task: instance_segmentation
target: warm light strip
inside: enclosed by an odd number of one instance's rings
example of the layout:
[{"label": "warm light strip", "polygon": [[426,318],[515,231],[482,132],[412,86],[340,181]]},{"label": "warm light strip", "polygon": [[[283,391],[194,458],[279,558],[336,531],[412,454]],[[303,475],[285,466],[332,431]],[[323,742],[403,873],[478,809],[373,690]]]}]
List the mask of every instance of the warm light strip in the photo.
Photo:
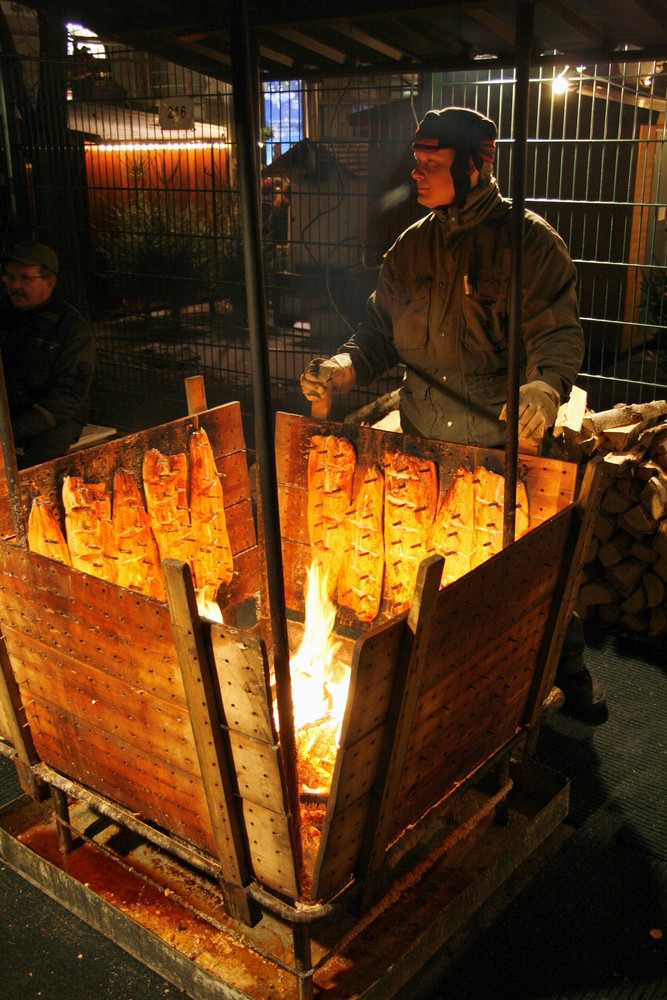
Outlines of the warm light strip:
[{"label": "warm light strip", "polygon": [[225,142],[186,141],[182,142],[163,143],[165,142],[142,143],[136,142],[104,144],[90,144],[90,148],[95,148],[102,152],[121,151],[149,151],[191,149],[223,149],[227,147]]}]

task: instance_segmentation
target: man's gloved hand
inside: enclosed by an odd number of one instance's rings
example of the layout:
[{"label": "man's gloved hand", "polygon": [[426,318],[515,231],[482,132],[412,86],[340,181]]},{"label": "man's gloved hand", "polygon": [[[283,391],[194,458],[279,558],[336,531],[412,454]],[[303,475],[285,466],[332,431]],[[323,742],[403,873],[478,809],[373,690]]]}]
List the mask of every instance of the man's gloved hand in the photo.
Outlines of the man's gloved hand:
[{"label": "man's gloved hand", "polygon": [[356,375],[351,356],[345,353],[337,355],[329,359],[316,358],[310,361],[305,372],[300,376],[300,383],[303,393],[308,400],[313,401],[321,398],[325,395],[329,382],[334,393],[343,393],[348,391],[355,385]]},{"label": "man's gloved hand", "polygon": [[[536,380],[525,384],[519,388],[518,412],[518,439],[523,440],[529,439],[541,440],[548,429],[554,425],[560,403],[559,393],[552,386],[542,381]],[[499,419],[506,419],[506,408],[504,406]]]}]

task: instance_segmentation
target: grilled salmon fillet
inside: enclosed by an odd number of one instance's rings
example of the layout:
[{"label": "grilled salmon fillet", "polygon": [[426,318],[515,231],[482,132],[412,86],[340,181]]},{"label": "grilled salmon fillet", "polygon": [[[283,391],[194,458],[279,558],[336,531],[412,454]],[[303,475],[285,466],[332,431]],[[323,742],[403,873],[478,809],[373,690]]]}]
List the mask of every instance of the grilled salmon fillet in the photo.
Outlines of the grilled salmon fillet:
[{"label": "grilled salmon fillet", "polygon": [[175,558],[189,563],[193,573],[196,542],[191,527],[190,510],[188,500],[188,458],[184,452],[167,455],[156,449],[151,449],[145,453],[142,464],[142,477],[149,519],[158,547],[161,561],[167,558]]},{"label": "grilled salmon fillet", "polygon": [[468,572],[471,566],[471,556],[475,542],[473,476],[472,472],[468,467],[460,466],[457,471],[441,503],[433,525],[430,541],[434,552],[443,556],[445,560],[440,586],[444,586]]},{"label": "grilled salmon fillet", "polygon": [[357,495],[353,499],[351,507],[346,513],[344,543],[344,554],[338,582],[338,602],[351,609],[360,621],[372,621],[380,611],[384,566],[384,535],[383,530],[384,476],[381,468],[374,463],[367,469]]},{"label": "grilled salmon fillet", "polygon": [[233,557],[227,527],[222,484],[208,436],[204,428],[194,429],[190,436],[188,446],[190,465],[190,529],[194,544],[192,559],[196,588],[206,601],[214,602],[221,587],[228,586],[232,579],[234,570]]},{"label": "grilled salmon fillet", "polygon": [[[503,545],[503,522],[505,477],[478,465],[473,474],[474,507],[475,513],[475,536],[471,558],[471,569],[502,550]],[[530,524],[528,495],[525,485],[521,480],[517,480],[515,524],[515,537],[519,537],[527,531]]]},{"label": "grilled salmon fillet", "polygon": [[407,609],[411,604],[419,565],[431,552],[430,537],[438,499],[438,470],[432,460],[389,449],[385,454],[385,570],[388,595],[392,605],[392,613],[397,614]]},{"label": "grilled salmon fillet", "polygon": [[125,588],[138,591],[163,602],[166,598],[158,548],[136,479],[128,470],[119,467],[114,474],[112,527],[117,554],[117,583]]},{"label": "grilled salmon fillet", "polygon": [[116,582],[118,560],[111,518],[111,496],[103,483],[87,483],[79,477],[68,476],[63,480],[62,493],[67,540],[73,567],[110,582]]},{"label": "grilled salmon fillet", "polygon": [[41,497],[36,497],[33,501],[31,506],[28,523],[28,546],[31,551],[56,560],[66,565],[72,565],[69,549],[59,521],[56,517],[51,506]]},{"label": "grilled salmon fillet", "polygon": [[319,562],[327,581],[327,591],[331,598],[335,597],[346,541],[346,517],[350,508],[356,465],[356,451],[353,444],[346,439],[330,435],[313,435],[310,440],[310,447],[307,472],[307,511],[308,529],[313,558]]}]

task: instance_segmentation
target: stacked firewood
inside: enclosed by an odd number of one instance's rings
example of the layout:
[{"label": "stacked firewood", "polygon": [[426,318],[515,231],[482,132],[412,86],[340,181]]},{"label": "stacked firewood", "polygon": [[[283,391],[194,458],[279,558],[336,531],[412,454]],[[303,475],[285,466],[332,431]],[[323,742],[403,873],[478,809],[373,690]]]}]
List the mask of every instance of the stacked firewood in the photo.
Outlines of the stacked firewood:
[{"label": "stacked firewood", "polygon": [[621,405],[600,413],[585,411],[579,425],[563,420],[556,443],[559,454],[571,460],[585,461],[597,455],[614,467],[615,473],[601,499],[590,547],[585,556],[582,581],[578,594],[577,609],[583,619],[594,619],[622,631],[654,638],[667,634],[667,400],[635,405]]}]

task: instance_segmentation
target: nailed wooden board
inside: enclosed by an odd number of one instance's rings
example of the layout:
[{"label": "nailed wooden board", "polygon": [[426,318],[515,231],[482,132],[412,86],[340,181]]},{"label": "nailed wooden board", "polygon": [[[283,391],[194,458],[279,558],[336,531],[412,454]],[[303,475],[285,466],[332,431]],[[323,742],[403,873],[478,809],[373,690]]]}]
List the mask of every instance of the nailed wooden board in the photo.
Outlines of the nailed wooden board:
[{"label": "nailed wooden board", "polygon": [[[422,809],[438,799],[515,733],[524,720],[527,702],[535,677],[544,665],[553,623],[567,568],[562,565],[576,509],[571,506],[471,573],[440,592],[425,656],[427,665],[415,716],[410,748],[393,829],[398,834],[415,808]],[[458,731],[456,738],[450,738],[447,725],[448,716]]]},{"label": "nailed wooden board", "polygon": [[370,808],[374,776],[376,772],[397,664],[405,616],[379,626],[359,639],[354,649],[348,698],[324,825],[322,839],[314,870],[312,892],[315,899],[327,899],[345,885],[357,865]]},{"label": "nailed wooden board", "polygon": [[4,571],[0,577],[0,605],[3,621],[22,634],[28,644],[46,635],[53,637],[61,653],[103,670],[111,676],[135,685],[140,677],[142,689],[177,705],[184,705],[182,688],[172,680],[178,668],[174,648],[164,637],[170,637],[169,611],[165,605],[64,567],[51,561],[16,548],[9,543],[0,542],[0,549],[4,554]]},{"label": "nailed wooden board", "polygon": [[278,739],[273,719],[268,662],[263,640],[214,623],[211,627],[211,643],[221,701],[224,726],[228,734],[230,752],[247,835],[248,850],[254,875],[264,885],[295,898],[299,896],[298,855],[293,840],[293,829],[286,807],[285,777]]},{"label": "nailed wooden board", "polygon": [[[203,787],[206,783],[197,754],[167,605],[21,549],[1,538],[0,615],[30,730],[37,736],[39,757],[56,770],[204,851],[217,853]],[[259,590],[258,563],[249,481],[238,403],[201,413],[196,420],[207,432],[223,484],[226,513],[235,556],[235,577],[224,597],[230,601],[239,600]],[[186,451],[188,437],[195,423],[191,417],[77,453],[26,471],[20,479],[26,503],[37,493],[51,500],[61,519],[60,489],[65,475],[78,475],[88,482],[102,482],[109,488],[118,467],[127,469],[140,481],[144,452],[153,447],[168,455]],[[0,518],[8,515],[0,504]]]},{"label": "nailed wooden board", "polygon": [[[322,421],[280,412],[276,418],[276,462],[287,606],[302,612],[307,569],[311,561],[307,519],[307,467],[311,435],[316,434],[332,434],[346,438],[354,445],[357,458],[354,492],[358,490],[370,465],[376,463],[383,466],[386,449],[396,449],[433,460],[438,469],[441,498],[450,485],[457,469],[462,465],[473,469],[480,465],[502,475],[504,469],[504,452],[415,438],[373,428]],[[530,500],[531,524],[533,529],[575,500],[577,473],[576,465],[523,454],[518,465],[519,478],[525,482]],[[392,618],[391,605],[385,593],[380,613],[373,624]],[[350,612],[340,608],[338,617],[341,623],[365,628]]]},{"label": "nailed wooden board", "polygon": [[[40,495],[50,502],[58,519],[65,524],[61,497],[62,483],[66,476],[79,476],[87,482],[103,483],[111,492],[115,470],[126,469],[135,479],[143,496],[142,476],[141,472],[144,454],[153,447],[168,455],[187,452],[187,441],[192,429],[198,425],[206,431],[210,441],[223,488],[225,513],[234,561],[234,575],[230,585],[222,590],[219,599],[223,605],[235,604],[259,591],[259,571],[249,475],[239,404],[234,402],[188,417],[77,452],[21,472],[19,479],[23,506],[27,517],[33,497]],[[0,485],[0,535],[11,538],[13,531],[5,484]]]},{"label": "nailed wooden board", "polygon": [[[576,511],[572,504],[477,569],[440,591],[424,657],[426,662],[413,719],[413,729],[390,828],[395,837],[500,750],[522,725],[529,696],[544,661],[554,615],[567,569],[562,563]],[[369,631],[357,641],[350,694],[312,893],[323,899],[342,888],[352,875],[364,876],[359,867],[371,809],[373,770],[377,766],[391,690],[401,666],[398,660],[402,630],[407,627],[404,616],[394,622]],[[373,698],[363,683],[367,671],[373,672]],[[366,737],[377,726],[373,741]]]},{"label": "nailed wooden board", "polygon": [[205,850],[212,850],[210,826],[201,789],[201,777],[170,629],[168,608],[160,603],[113,586],[0,540],[3,567],[0,612],[15,676],[20,687],[26,718],[40,758],[53,768]]}]

